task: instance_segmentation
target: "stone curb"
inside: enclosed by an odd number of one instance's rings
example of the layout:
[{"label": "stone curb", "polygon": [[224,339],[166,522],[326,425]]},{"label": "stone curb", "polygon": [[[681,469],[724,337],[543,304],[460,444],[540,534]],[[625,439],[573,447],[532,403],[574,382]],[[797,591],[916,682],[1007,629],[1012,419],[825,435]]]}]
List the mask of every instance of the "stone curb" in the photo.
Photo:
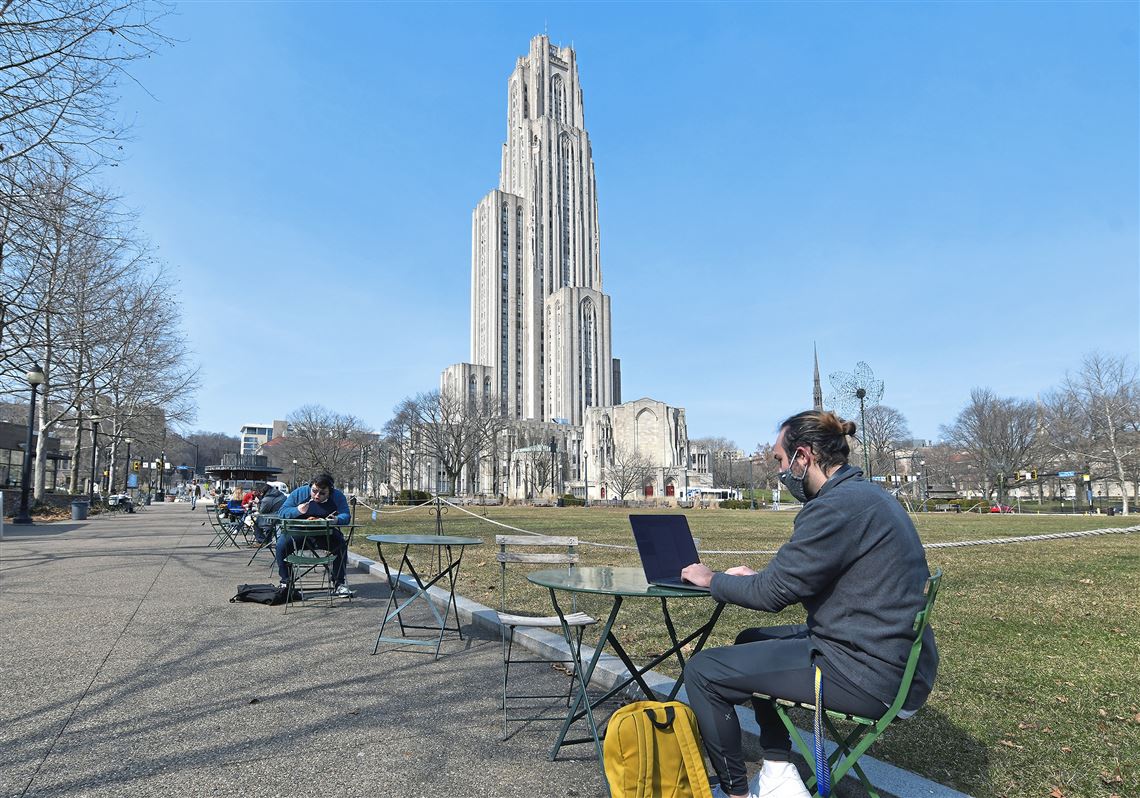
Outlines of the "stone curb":
[{"label": "stone curb", "polygon": [[[872,783],[883,791],[902,798],[929,796],[933,798],[972,798],[965,794],[864,754],[858,762]],[[515,635],[516,642],[539,655],[553,660],[569,658],[569,650],[562,636],[545,630],[519,629]],[[491,634],[502,634],[495,610],[456,594],[455,600],[461,623],[469,624]],[[597,682],[606,690],[628,676],[628,671],[616,656],[602,652],[590,684]],[[741,724],[746,752],[750,759],[760,759],[759,730],[751,710],[737,706],[736,711]],[[386,577],[383,565],[371,559],[349,552],[348,565],[382,580]],[[659,698],[665,699],[675,684],[675,680],[650,670],[644,676],[646,683]],[[427,591],[433,602],[441,609],[446,605],[448,594],[446,590],[433,586]],[[409,591],[416,589],[411,576],[401,576],[400,583]],[[808,746],[815,744],[811,731],[800,730]],[[594,654],[594,649],[583,644],[582,655],[585,660]],[[629,695],[634,699],[643,698],[634,684]],[[826,747],[829,754],[836,748],[835,743],[827,739]],[[683,686],[677,699],[686,699]]]}]

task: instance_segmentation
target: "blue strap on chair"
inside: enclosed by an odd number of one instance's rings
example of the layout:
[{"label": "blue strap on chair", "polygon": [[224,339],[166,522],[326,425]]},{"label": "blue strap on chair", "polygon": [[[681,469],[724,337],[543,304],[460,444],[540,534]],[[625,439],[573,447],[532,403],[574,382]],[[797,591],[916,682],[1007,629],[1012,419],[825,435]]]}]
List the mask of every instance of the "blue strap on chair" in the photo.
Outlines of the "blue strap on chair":
[{"label": "blue strap on chair", "polygon": [[823,721],[823,698],[822,675],[818,664],[815,668],[814,685],[815,689],[814,736],[814,755],[816,767],[815,771],[817,778],[817,792],[823,798],[827,798],[830,793],[830,764],[825,749],[825,733]]}]

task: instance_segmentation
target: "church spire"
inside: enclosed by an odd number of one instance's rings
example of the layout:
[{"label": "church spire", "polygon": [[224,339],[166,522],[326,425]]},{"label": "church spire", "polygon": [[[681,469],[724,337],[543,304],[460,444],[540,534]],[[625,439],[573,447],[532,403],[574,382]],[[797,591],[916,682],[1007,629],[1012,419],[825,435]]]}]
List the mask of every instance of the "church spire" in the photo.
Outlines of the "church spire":
[{"label": "church spire", "polygon": [[814,375],[813,386],[813,406],[815,410],[819,411],[823,409],[823,401],[818,362],[818,356],[815,344],[813,343]]}]

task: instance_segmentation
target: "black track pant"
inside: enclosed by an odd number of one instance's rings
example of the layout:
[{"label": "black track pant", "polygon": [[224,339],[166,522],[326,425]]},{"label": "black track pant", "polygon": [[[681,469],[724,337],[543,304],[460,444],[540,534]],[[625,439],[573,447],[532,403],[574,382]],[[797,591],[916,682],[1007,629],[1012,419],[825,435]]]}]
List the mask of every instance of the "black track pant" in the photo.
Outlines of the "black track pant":
[{"label": "black track pant", "polygon": [[[686,665],[684,679],[688,701],[695,713],[708,755],[723,788],[729,794],[747,794],[747,775],[740,730],[734,707],[749,700],[755,691],[791,700],[814,703],[813,649],[805,624],[748,629],[737,636],[736,645],[705,650],[694,656]],[[819,660],[823,676],[825,707],[873,718],[881,717],[887,707],[880,701],[829,673],[827,663]],[[760,743],[767,761],[789,761],[791,744],[787,731],[769,702],[754,700],[753,705],[760,732]]]}]

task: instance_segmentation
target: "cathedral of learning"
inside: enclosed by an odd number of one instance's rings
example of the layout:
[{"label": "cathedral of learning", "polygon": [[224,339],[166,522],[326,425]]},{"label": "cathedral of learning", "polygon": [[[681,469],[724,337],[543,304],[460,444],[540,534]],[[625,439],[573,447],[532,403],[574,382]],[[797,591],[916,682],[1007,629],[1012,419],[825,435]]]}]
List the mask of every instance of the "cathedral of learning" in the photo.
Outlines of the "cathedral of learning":
[{"label": "cathedral of learning", "polygon": [[595,170],[574,49],[552,45],[545,34],[532,38],[528,54],[519,58],[507,82],[507,136],[502,148],[499,184],[477,203],[472,213],[470,362],[448,366],[441,376],[441,391],[474,400],[508,420],[491,455],[465,471],[459,492],[535,500],[568,493],[594,501],[609,498],[678,500],[711,483],[706,453],[690,453],[684,410],[647,397],[622,403],[620,360],[612,356],[610,296],[603,290]]}]

